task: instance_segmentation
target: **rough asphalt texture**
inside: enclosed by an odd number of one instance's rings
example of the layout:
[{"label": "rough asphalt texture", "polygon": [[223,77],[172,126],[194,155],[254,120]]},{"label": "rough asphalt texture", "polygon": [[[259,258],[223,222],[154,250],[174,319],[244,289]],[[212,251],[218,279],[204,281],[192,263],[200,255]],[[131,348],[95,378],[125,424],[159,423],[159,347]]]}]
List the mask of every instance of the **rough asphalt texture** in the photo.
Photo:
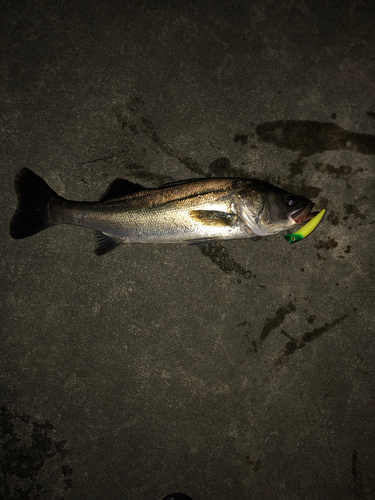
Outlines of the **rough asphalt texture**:
[{"label": "rough asphalt texture", "polygon": [[[371,1],[354,2],[198,1],[95,1],[64,2],[40,0],[33,2],[1,2],[1,270],[1,496],[7,499],[153,500],[174,491],[183,491],[195,500],[375,499],[374,330],[375,4]],[[63,196],[78,200],[96,200],[118,176],[151,187],[173,180],[209,176],[245,176],[265,179],[315,201],[317,209],[328,208],[327,216],[312,236],[291,246],[281,236],[198,247],[167,245],[126,245],[101,258],[95,257],[93,233],[76,227],[58,226],[25,240],[11,240],[8,225],[16,205],[12,179],[23,166],[31,168]]]}]

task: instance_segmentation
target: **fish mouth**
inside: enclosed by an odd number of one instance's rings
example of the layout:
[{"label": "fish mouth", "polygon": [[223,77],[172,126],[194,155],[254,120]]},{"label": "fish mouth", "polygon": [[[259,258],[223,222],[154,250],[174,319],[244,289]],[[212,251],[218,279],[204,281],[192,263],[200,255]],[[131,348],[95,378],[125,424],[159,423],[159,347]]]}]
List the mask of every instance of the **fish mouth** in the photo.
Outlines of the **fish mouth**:
[{"label": "fish mouth", "polygon": [[311,211],[314,205],[314,203],[310,202],[310,203],[295,211],[291,214],[292,219],[298,224],[300,224],[313,218],[317,213],[311,213]]}]

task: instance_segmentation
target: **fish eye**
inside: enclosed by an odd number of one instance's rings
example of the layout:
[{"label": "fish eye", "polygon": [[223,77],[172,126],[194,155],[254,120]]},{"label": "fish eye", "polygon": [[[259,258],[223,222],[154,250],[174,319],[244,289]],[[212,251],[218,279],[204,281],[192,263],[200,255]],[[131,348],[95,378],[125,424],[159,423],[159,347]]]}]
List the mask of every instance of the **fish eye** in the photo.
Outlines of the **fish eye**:
[{"label": "fish eye", "polygon": [[285,199],[285,200],[289,207],[290,205],[290,207],[294,206],[295,202],[293,198],[291,196],[287,196]]}]

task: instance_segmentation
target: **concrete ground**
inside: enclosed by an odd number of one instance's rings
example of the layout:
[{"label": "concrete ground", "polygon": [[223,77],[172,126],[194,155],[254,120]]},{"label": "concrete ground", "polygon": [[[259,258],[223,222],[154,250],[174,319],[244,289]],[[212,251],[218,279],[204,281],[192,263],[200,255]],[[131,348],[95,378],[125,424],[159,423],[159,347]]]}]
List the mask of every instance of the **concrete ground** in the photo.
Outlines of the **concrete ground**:
[{"label": "concrete ground", "polygon": [[[195,500],[375,499],[374,328],[375,7],[373,1],[157,1],[37,1],[1,2],[1,239],[2,243],[1,328],[1,494],[6,498],[154,500],[174,491],[183,491]],[[178,245],[126,245],[100,258],[95,256],[92,231],[61,225],[24,240],[11,240],[8,225],[17,204],[12,180],[19,169],[27,165],[62,195],[75,200],[97,200],[113,179],[120,177],[151,187],[173,180],[210,176],[246,176],[267,180],[311,199],[329,213],[311,237],[290,246],[281,235],[198,247]]]}]

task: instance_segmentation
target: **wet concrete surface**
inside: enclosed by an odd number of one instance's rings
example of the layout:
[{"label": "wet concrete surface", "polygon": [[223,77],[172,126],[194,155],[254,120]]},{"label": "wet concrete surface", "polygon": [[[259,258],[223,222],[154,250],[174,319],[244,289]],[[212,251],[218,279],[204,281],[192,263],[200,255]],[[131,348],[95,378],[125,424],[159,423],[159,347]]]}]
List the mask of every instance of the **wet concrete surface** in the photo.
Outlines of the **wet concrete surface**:
[{"label": "wet concrete surface", "polygon": [[[176,490],[197,499],[373,499],[375,494],[374,348],[374,227],[375,107],[374,2],[192,2],[39,2],[2,2],[0,38],[1,78],[1,303],[1,495],[7,499],[156,499]],[[314,200],[317,209],[328,208],[324,221],[309,238],[290,246],[281,235],[193,247],[174,245],[129,245],[97,258],[91,231],[61,225],[24,240],[11,240],[8,226],[17,202],[12,182],[17,171],[27,165],[62,195],[75,200],[98,200],[112,180],[121,177],[149,187],[191,177],[242,176],[263,179]]]}]

